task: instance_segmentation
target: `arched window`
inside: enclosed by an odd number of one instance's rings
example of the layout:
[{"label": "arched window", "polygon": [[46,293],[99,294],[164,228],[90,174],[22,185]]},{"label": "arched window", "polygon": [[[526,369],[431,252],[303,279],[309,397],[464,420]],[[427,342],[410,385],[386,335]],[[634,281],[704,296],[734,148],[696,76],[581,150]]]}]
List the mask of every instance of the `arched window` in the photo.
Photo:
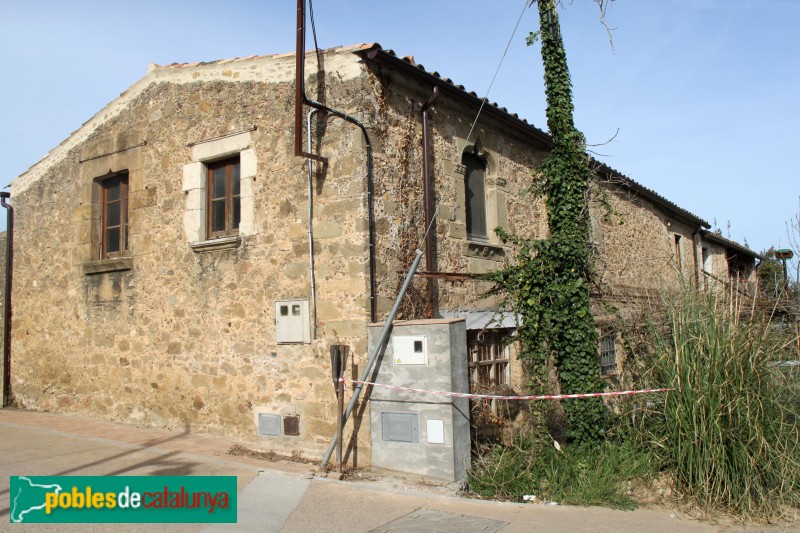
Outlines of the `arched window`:
[{"label": "arched window", "polygon": [[462,163],[465,167],[465,200],[467,237],[471,239],[487,240],[486,203],[485,185],[486,163],[478,156],[465,152],[462,157]]}]

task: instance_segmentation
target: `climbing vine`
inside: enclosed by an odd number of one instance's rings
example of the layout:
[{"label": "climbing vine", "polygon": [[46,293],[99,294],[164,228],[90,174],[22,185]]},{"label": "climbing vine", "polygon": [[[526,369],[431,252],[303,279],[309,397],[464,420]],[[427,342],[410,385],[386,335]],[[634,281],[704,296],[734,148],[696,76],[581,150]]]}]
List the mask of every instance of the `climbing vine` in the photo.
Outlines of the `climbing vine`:
[{"label": "climbing vine", "polygon": [[[498,229],[498,233],[504,240],[516,243],[518,252],[514,263],[490,276],[507,295],[514,310],[523,318],[519,331],[521,351],[532,387],[539,390],[549,389],[549,371],[554,368],[562,393],[596,392],[604,387],[599,372],[595,323],[590,309],[589,282],[592,274],[589,246],[588,186],[591,173],[583,134],[574,127],[571,83],[554,0],[539,0],[540,31],[531,38],[541,37],[547,105],[547,121],[553,144],[550,156],[540,166],[541,181],[530,189],[544,195],[550,235],[546,240],[525,240]],[[600,399],[563,401],[567,419],[566,436],[574,443],[596,442],[602,439],[606,426],[606,411]]]}]

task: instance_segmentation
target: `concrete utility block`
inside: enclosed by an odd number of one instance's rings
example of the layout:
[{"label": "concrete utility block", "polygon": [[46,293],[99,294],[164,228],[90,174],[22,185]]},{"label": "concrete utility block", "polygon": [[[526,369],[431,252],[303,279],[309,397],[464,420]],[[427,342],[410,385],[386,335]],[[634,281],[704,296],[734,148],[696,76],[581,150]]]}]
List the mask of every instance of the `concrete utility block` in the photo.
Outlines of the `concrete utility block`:
[{"label": "concrete utility block", "polygon": [[[373,465],[400,471],[424,475],[452,481],[464,480],[470,461],[470,439],[469,406],[467,399],[432,395],[421,395],[415,392],[374,387],[370,397],[370,410]],[[465,319],[441,319],[435,320],[401,321],[394,323],[388,343],[379,362],[376,383],[438,391],[469,392]],[[369,326],[370,352],[375,347],[382,328],[382,324]]]}]

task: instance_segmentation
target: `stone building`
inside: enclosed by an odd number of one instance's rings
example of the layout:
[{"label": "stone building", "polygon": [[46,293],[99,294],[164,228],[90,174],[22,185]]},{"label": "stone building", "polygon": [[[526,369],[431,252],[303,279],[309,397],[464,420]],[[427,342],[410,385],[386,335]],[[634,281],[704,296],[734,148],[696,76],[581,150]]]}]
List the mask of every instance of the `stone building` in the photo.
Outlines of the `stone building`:
[{"label": "stone building", "polygon": [[[360,374],[367,356],[367,324],[385,319],[416,249],[425,247],[422,108],[436,87],[439,95],[429,112],[432,250],[403,303],[402,318],[465,318],[472,385],[520,387],[520,373],[511,348],[499,339],[514,327],[513,313],[498,314],[499,300],[486,294],[487,284],[470,277],[503,266],[512,251],[492,231],[497,226],[531,239],[548,236],[544,204],[528,193],[532,170],[548,154],[549,135],[497,105],[487,104],[471,129],[482,100],[455,83],[375,44],[324,50],[322,66],[305,77],[309,96],[364,123],[366,136],[349,122],[321,112],[309,119],[312,161],[293,155],[295,54],[264,56],[200,63],[151,66],[149,72],[12,183],[16,220],[12,338],[14,399],[25,408],[80,413],[137,424],[227,435],[260,446],[318,457],[336,431],[335,400],[330,374],[329,346],[350,345],[352,376]],[[705,279],[704,271],[727,283],[732,275],[750,276],[758,255],[708,231],[708,223],[609,167],[597,163],[592,228],[603,294],[623,300],[676,286],[680,277]],[[369,417],[362,417],[350,444],[363,464],[369,461]],[[604,335],[603,362],[606,374],[617,373],[615,337]],[[280,416],[284,426],[273,437],[259,434],[263,414]],[[371,176],[367,164],[367,138],[373,156]]]}]

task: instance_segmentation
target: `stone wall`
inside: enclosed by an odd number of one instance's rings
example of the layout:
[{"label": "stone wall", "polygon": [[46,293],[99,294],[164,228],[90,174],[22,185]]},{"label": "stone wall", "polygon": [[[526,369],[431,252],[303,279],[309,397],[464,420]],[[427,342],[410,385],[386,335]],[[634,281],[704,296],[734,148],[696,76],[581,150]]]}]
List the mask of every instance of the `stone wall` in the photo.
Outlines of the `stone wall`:
[{"label": "stone wall", "polygon": [[[355,356],[353,373],[365,363],[368,308],[364,149],[359,130],[339,120],[327,120],[319,152],[326,160],[314,176],[317,294],[316,337],[308,344],[277,344],[275,336],[274,301],[310,297],[306,161],[293,156],[293,57],[275,57],[227,63],[157,69],[124,96],[125,106],[113,103],[63,144],[48,158],[14,183],[13,195],[17,214],[14,339],[14,389],[22,407],[79,412],[132,423],[229,435],[261,446],[319,455],[335,432],[335,399],[329,375],[328,347],[334,343],[349,344]],[[238,132],[248,132],[248,145],[256,154],[256,171],[252,183],[253,218],[250,229],[233,249],[205,251],[192,248],[186,238],[184,167],[193,163],[197,144]],[[103,261],[97,255],[97,202],[92,193],[95,179],[119,170],[129,171],[129,252],[121,262]],[[351,54],[331,57],[327,98],[349,113],[360,111],[369,86]],[[265,439],[256,435],[258,412],[300,416],[300,435]]]}]

